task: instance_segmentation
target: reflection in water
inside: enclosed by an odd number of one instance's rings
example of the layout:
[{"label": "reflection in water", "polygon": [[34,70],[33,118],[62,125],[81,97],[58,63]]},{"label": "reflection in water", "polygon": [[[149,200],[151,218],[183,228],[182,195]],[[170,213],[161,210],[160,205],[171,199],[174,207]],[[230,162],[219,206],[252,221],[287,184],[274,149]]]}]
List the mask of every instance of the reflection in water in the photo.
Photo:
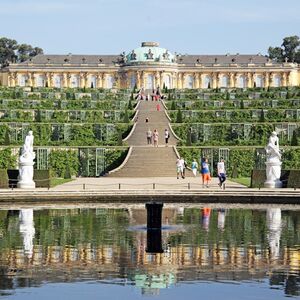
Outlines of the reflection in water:
[{"label": "reflection in water", "polygon": [[218,209],[218,216],[217,225],[218,229],[223,230],[224,230],[225,224],[225,209]]},{"label": "reflection in water", "polygon": [[202,225],[205,230],[208,231],[209,227],[210,217],[211,212],[211,208],[203,208],[202,211]]},{"label": "reflection in water", "polygon": [[270,250],[271,257],[275,259],[279,257],[280,251],[280,246],[281,226],[281,209],[279,208],[269,208],[271,209],[267,209],[267,216],[266,214],[267,219],[268,233],[268,238]]},{"label": "reflection in water", "polygon": [[[173,231],[159,230],[153,236],[145,230],[130,231],[131,226],[143,227],[147,222],[146,210],[136,209],[93,209],[47,210],[22,210],[18,213],[5,211],[0,211],[0,291],[12,291],[21,287],[40,286],[45,281],[54,283],[68,281],[93,280],[112,284],[133,285],[140,288],[143,294],[155,295],[160,293],[160,289],[168,287],[177,289],[177,283],[188,282],[196,285],[202,282],[246,282],[250,283],[269,280],[269,284],[287,295],[299,295],[300,255],[300,211],[282,211],[276,208],[261,210],[223,209],[215,210],[208,208],[199,209],[195,208],[176,209],[164,207],[162,214],[163,229],[167,221],[170,227],[182,226],[184,230]],[[199,215],[202,215],[202,226],[199,226]],[[233,293],[236,286],[232,285]]]},{"label": "reflection in water", "polygon": [[20,222],[20,233],[22,234],[23,238],[24,251],[28,258],[32,258],[33,248],[33,241],[35,233],[34,223],[33,216],[33,209],[21,209],[20,212],[19,216]]}]

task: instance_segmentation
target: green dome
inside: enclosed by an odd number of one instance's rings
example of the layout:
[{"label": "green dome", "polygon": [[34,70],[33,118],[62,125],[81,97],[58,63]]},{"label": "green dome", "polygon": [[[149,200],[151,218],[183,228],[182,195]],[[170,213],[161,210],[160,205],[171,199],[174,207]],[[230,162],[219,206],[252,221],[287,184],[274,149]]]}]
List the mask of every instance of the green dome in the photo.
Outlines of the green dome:
[{"label": "green dome", "polygon": [[143,42],[141,46],[142,47],[137,48],[133,50],[128,54],[126,56],[126,63],[130,64],[151,63],[175,63],[175,56],[166,49],[164,48],[159,47],[159,44],[155,42]]}]

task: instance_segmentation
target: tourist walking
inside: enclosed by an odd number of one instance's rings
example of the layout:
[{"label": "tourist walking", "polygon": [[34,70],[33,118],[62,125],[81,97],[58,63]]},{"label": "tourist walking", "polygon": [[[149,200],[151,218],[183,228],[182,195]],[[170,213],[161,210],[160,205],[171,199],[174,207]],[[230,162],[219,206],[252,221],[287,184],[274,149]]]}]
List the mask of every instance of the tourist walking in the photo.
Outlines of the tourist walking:
[{"label": "tourist walking", "polygon": [[182,169],[181,174],[182,179],[185,179],[185,171],[187,166],[185,161],[184,158],[181,157],[180,160],[181,165]]},{"label": "tourist walking", "polygon": [[221,156],[221,158],[217,165],[217,172],[219,180],[219,185],[221,189],[225,189],[226,174],[225,167],[225,163],[223,158]]},{"label": "tourist walking", "polygon": [[198,164],[196,160],[194,159],[192,163],[191,167],[194,177],[196,177],[197,176]]},{"label": "tourist walking", "polygon": [[154,147],[158,147],[158,142],[159,134],[157,130],[158,129],[154,129],[153,136],[153,143]]},{"label": "tourist walking", "polygon": [[167,147],[168,145],[168,141],[170,137],[170,133],[169,133],[168,129],[165,129],[164,135],[165,137],[165,143]]},{"label": "tourist walking", "polygon": [[176,163],[176,170],[177,174],[177,178],[178,180],[180,175],[181,177],[182,172],[182,167],[180,158],[181,157],[177,158]]},{"label": "tourist walking", "polygon": [[203,158],[201,165],[202,182],[202,184],[203,188],[206,183],[206,187],[209,187],[209,184],[211,180],[210,172],[209,167],[208,160],[207,158]]},{"label": "tourist walking", "polygon": [[147,144],[150,145],[152,144],[152,130],[151,132],[150,127],[146,133],[147,140]]}]

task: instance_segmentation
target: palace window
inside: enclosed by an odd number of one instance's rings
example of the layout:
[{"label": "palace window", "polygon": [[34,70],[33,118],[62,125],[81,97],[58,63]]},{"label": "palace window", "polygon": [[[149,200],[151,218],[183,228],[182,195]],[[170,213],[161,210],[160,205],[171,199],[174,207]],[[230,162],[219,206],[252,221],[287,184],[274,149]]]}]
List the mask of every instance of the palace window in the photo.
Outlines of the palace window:
[{"label": "palace window", "polygon": [[18,78],[18,85],[21,86],[26,86],[28,79],[27,75],[19,75]]},{"label": "palace window", "polygon": [[171,88],[171,76],[169,75],[164,75],[163,80],[165,87],[170,88]]},{"label": "palace window", "polygon": [[204,83],[203,89],[204,88],[212,88],[212,77],[208,75],[207,74],[204,78],[203,84]]},{"label": "palace window", "polygon": [[255,79],[254,83],[255,81],[255,86],[260,88],[264,86],[264,80],[262,75],[258,75],[254,77],[256,78]]},{"label": "palace window", "polygon": [[247,86],[247,81],[245,76],[241,75],[240,77],[239,75],[238,82],[238,88],[246,88]]},{"label": "palace window", "polygon": [[136,76],[134,75],[133,74],[130,78],[130,88],[133,89],[135,87],[136,83]]},{"label": "palace window", "polygon": [[274,87],[280,87],[281,85],[281,76],[279,75],[275,75],[274,78]]},{"label": "palace window", "polygon": [[194,77],[191,75],[187,75],[185,79],[184,86],[184,88],[191,89],[194,87]]},{"label": "palace window", "polygon": [[44,87],[45,85],[45,80],[43,75],[38,75],[36,79],[36,86],[39,87]]},{"label": "palace window", "polygon": [[72,88],[76,88],[79,87],[79,79],[78,75],[71,75],[71,82],[70,80],[71,86]]},{"label": "palace window", "polygon": [[154,78],[152,74],[148,74],[147,77],[147,89],[153,89],[154,87]]},{"label": "palace window", "polygon": [[59,88],[63,87],[62,86],[62,83],[61,76],[59,75],[55,75],[54,78],[54,87]]},{"label": "palace window", "polygon": [[96,88],[96,86],[97,82],[96,77],[95,75],[91,75],[90,77],[89,75],[88,82],[88,87],[95,88]]},{"label": "palace window", "polygon": [[228,87],[229,85],[229,80],[228,76],[224,75],[221,77],[221,80],[220,87]]},{"label": "palace window", "polygon": [[106,75],[106,87],[107,89],[111,89],[113,87],[114,83],[114,77],[111,75]]}]

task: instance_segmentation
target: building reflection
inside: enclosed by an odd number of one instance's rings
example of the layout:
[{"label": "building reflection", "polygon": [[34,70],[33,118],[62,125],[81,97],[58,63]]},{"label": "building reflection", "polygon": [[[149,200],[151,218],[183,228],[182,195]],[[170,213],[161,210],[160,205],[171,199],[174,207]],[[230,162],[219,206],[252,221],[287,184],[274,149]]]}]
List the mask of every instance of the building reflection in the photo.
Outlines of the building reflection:
[{"label": "building reflection", "polygon": [[[262,225],[264,220],[268,230],[264,241],[262,238],[265,228],[252,237],[248,243],[243,243],[245,232],[251,230],[252,235],[256,234],[255,224],[252,220],[258,216],[250,213],[236,216],[229,211],[220,209],[215,211],[209,208],[193,211],[185,208],[183,215],[182,210],[170,209],[164,210],[162,220],[168,220],[168,224],[176,224],[177,218],[189,220],[194,220],[193,215],[202,215],[202,226],[199,226],[199,221],[187,224],[186,232],[161,232],[161,244],[164,251],[160,253],[147,253],[147,231],[128,232],[127,230],[121,231],[118,226],[112,231],[112,225],[117,213],[111,213],[106,221],[104,238],[100,240],[99,232],[101,228],[96,226],[90,233],[92,238],[70,244],[63,242],[68,230],[72,240],[76,241],[76,233],[80,234],[80,227],[76,228],[68,223],[65,218],[66,212],[56,212],[49,224],[55,223],[60,224],[59,220],[64,220],[64,227],[58,227],[61,232],[60,239],[55,239],[51,242],[41,238],[43,232],[34,227],[37,223],[41,226],[42,215],[38,218],[40,211],[34,214],[32,210],[21,211],[19,215],[19,230],[22,240],[22,247],[1,243],[0,251],[1,273],[6,282],[5,286],[12,286],[8,283],[15,277],[29,278],[32,282],[39,284],[44,280],[55,282],[59,282],[67,277],[69,281],[81,279],[94,279],[107,281],[116,278],[124,278],[123,284],[134,284],[141,289],[143,293],[158,294],[160,289],[165,288],[182,281],[219,280],[249,280],[262,279],[268,276],[271,285],[276,284],[285,286],[286,293],[294,295],[299,293],[300,257],[299,241],[296,236],[299,229],[299,215],[286,219],[285,224],[288,223],[290,236],[293,228],[295,244],[289,235],[289,243],[281,244],[280,239],[283,233],[282,213],[280,209],[274,208],[259,212]],[[128,224],[146,224],[146,211],[132,209],[130,214],[125,210],[117,217],[128,218]],[[233,228],[240,229],[235,223],[243,217],[244,228],[239,231],[240,236],[232,232]],[[9,230],[14,233],[14,223],[7,221]],[[103,224],[102,219],[106,212],[99,212],[99,224]],[[76,220],[76,211],[67,213]],[[88,217],[98,215],[91,212]],[[78,217],[83,212],[78,211]],[[11,234],[7,230],[6,235]]]}]

